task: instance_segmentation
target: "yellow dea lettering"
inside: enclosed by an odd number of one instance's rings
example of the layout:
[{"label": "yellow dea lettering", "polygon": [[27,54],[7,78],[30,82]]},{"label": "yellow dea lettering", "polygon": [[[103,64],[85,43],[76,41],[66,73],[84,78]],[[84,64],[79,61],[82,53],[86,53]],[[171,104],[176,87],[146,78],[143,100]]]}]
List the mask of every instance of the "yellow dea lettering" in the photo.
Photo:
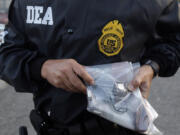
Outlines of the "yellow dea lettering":
[{"label": "yellow dea lettering", "polygon": [[124,37],[124,33],[122,25],[120,24],[118,20],[115,20],[110,22],[103,28],[102,33],[102,34],[99,40],[98,39],[99,50],[104,54],[108,56],[112,56],[116,55],[120,52],[123,47],[123,40],[122,38]]}]

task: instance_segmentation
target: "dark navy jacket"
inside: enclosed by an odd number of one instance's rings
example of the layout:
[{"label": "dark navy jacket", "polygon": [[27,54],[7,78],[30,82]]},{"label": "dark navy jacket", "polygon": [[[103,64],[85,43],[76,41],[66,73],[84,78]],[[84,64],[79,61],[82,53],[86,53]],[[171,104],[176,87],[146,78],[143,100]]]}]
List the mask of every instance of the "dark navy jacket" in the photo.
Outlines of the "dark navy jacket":
[{"label": "dark navy jacket", "polygon": [[36,107],[46,112],[51,111],[51,118],[65,124],[70,123],[73,119],[78,117],[86,108],[86,95],[70,93],[60,89],[55,88],[42,79],[40,74],[42,63],[48,59],[56,59],[73,58],[83,65],[91,65],[109,63],[123,61],[130,61],[135,62],[139,61],[143,64],[146,60],[150,59],[156,61],[160,66],[160,71],[159,76],[171,76],[175,74],[180,64],[180,15],[178,15],[178,5],[176,0],[52,0],[13,0],[9,12],[9,23],[7,29],[8,33],[5,38],[5,43],[0,46],[0,77],[16,88],[17,92],[29,92],[35,94],[34,99]]}]

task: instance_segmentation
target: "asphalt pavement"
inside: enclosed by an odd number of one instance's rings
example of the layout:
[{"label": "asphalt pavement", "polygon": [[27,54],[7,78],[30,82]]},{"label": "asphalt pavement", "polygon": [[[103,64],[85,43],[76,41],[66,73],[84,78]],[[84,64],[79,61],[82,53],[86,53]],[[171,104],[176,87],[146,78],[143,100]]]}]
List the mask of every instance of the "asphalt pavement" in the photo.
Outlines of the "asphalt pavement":
[{"label": "asphalt pavement", "polygon": [[[176,75],[170,78],[157,78],[153,81],[150,98],[149,100],[152,105],[157,111],[159,114],[159,116],[155,123],[156,123],[157,127],[165,134],[163,135],[179,135],[180,133],[180,79],[180,70]],[[1,81],[0,82],[0,131],[0,135],[18,135],[18,130],[19,126],[24,125],[28,126],[29,135],[36,135],[30,123],[29,118],[29,113],[30,111],[33,107],[32,99],[32,95],[31,94],[23,93],[16,93],[13,88]]]}]

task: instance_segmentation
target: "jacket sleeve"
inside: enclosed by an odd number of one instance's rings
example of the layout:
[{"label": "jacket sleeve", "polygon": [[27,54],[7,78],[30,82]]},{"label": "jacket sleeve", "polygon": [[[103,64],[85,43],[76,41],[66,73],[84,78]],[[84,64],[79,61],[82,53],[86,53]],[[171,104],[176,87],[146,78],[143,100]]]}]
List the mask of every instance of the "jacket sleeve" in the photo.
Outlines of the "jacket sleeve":
[{"label": "jacket sleeve", "polygon": [[141,60],[141,64],[145,63],[146,61],[150,59],[155,61],[159,64],[160,68],[159,75],[161,77],[166,77],[174,75],[178,69],[180,64],[180,11],[178,8],[178,4],[177,0],[172,0],[164,9],[161,14],[157,20],[155,27],[155,32],[152,34],[154,34],[150,40],[146,45],[146,50]]},{"label": "jacket sleeve", "polygon": [[8,34],[5,37],[5,41],[0,47],[0,78],[4,80],[14,87],[15,87],[16,91],[21,92],[28,92],[32,93],[37,91],[38,83],[42,78],[40,76],[41,68],[42,64],[48,59],[40,54],[39,54],[37,50],[30,49],[28,46],[26,38],[25,30],[24,19],[21,15],[22,12],[18,2],[18,0],[13,0],[10,7],[9,14],[9,22],[7,27],[6,30]]}]

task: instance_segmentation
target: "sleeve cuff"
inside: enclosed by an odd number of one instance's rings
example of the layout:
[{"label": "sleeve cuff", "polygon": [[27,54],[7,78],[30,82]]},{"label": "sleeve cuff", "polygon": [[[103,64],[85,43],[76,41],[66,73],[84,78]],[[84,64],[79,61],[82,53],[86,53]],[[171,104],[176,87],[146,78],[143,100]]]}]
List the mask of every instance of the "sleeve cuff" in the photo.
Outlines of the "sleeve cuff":
[{"label": "sleeve cuff", "polygon": [[41,68],[43,64],[47,59],[48,61],[48,58],[44,57],[41,57],[37,58],[32,61],[31,62],[29,68],[30,66],[30,75],[32,79],[36,81],[40,81],[44,80],[41,76]]}]

